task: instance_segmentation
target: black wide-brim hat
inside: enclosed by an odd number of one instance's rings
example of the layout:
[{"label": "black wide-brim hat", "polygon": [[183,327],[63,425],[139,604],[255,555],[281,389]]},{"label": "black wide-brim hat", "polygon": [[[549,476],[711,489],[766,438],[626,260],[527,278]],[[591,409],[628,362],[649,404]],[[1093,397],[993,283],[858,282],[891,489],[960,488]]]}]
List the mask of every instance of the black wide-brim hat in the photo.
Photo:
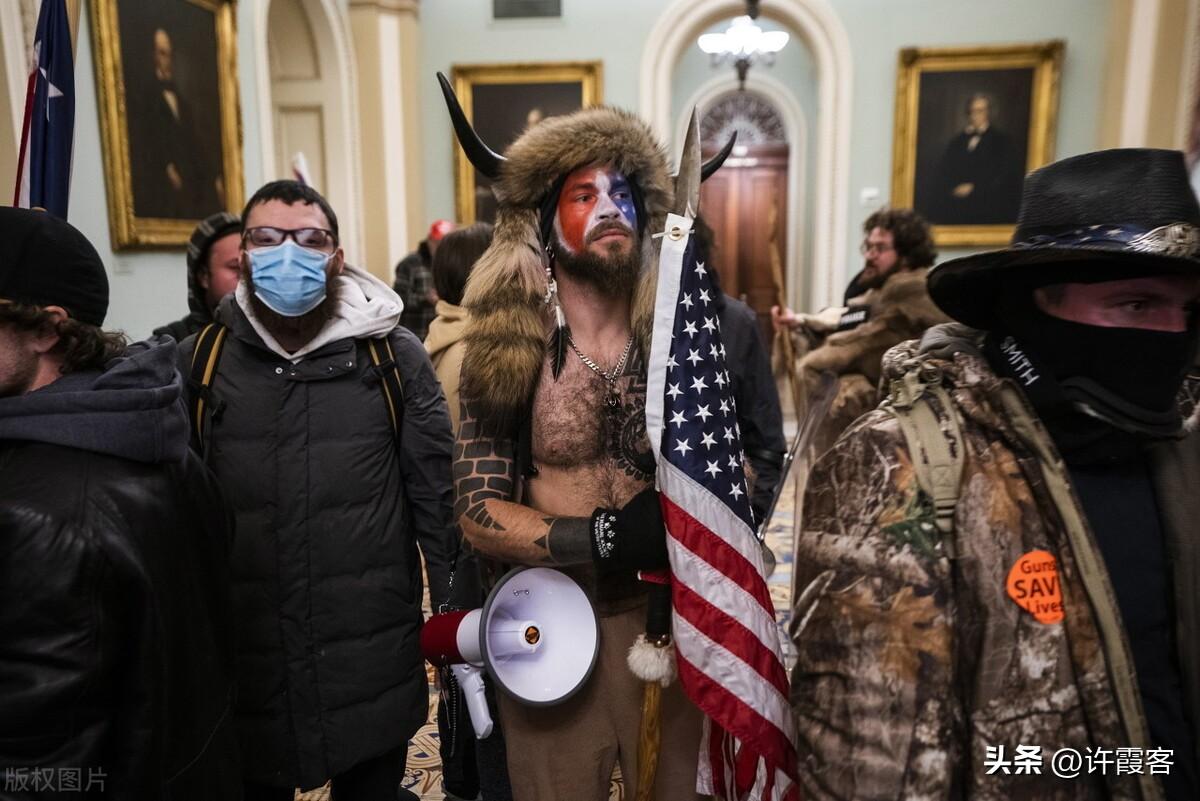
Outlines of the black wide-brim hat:
[{"label": "black wide-brim hat", "polygon": [[1006,286],[1013,282],[1032,287],[1065,282],[1093,282],[1169,274],[1200,274],[1200,208],[1190,183],[1181,151],[1152,149],[1112,149],[1067,158],[1030,173],[1025,180],[1017,224],[1009,248],[948,260],[929,271],[928,286],[932,299],[949,316],[974,328],[995,329],[997,306]]}]

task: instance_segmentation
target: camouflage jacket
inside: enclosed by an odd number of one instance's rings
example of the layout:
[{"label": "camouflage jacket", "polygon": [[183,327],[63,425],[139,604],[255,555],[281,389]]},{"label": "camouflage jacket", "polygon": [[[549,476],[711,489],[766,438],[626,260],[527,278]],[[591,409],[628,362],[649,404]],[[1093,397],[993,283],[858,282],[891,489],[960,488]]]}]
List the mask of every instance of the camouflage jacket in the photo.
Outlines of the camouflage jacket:
[{"label": "camouflage jacket", "polygon": [[[1077,779],[1056,778],[1050,763],[1060,749],[1150,748],[1127,641],[1104,564],[1053,444],[1015,384],[996,375],[969,341],[931,353],[913,341],[897,346],[885,357],[885,382],[918,365],[944,381],[960,418],[965,464],[950,544],[936,529],[932,504],[917,485],[911,455],[888,401],[856,422],[815,465],[808,483],[795,559],[798,593],[792,624],[798,657],[792,676],[802,793],[806,799],[1059,800],[1161,798],[1158,780],[1148,776],[1087,773],[1086,763]],[[1193,433],[1150,459],[1174,570],[1184,690],[1193,722],[1200,721],[1200,622],[1200,543],[1194,542],[1195,520],[1200,519],[1200,434]],[[1031,551],[1052,555],[1055,566],[1041,585],[1049,605],[1040,619],[1016,603],[1030,585],[1011,587]]]}]

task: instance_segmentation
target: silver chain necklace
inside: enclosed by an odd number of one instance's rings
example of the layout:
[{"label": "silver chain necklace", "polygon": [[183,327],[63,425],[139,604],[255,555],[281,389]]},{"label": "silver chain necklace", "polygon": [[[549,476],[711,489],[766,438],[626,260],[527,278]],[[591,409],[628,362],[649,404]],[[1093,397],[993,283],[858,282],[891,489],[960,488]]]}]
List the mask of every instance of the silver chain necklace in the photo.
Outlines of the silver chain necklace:
[{"label": "silver chain necklace", "polygon": [[618,407],[620,402],[619,392],[616,386],[616,380],[622,374],[629,356],[634,339],[632,333],[617,364],[611,372],[604,371],[590,358],[580,350],[568,332],[565,338],[582,363],[602,378],[605,382],[608,389],[605,402],[609,407],[614,409]]}]

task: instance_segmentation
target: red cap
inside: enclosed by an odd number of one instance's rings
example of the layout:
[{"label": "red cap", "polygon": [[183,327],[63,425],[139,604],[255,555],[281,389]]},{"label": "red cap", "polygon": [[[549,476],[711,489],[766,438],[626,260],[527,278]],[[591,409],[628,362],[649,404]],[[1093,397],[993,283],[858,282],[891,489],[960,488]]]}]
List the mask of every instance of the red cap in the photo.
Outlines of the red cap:
[{"label": "red cap", "polygon": [[460,664],[466,661],[460,653],[457,643],[457,633],[461,623],[471,610],[463,610],[430,616],[422,627],[420,635],[420,646],[423,657],[437,668],[452,664]]},{"label": "red cap", "polygon": [[432,223],[426,238],[434,242],[439,241],[447,234],[455,229],[455,224],[447,220],[437,220]]}]

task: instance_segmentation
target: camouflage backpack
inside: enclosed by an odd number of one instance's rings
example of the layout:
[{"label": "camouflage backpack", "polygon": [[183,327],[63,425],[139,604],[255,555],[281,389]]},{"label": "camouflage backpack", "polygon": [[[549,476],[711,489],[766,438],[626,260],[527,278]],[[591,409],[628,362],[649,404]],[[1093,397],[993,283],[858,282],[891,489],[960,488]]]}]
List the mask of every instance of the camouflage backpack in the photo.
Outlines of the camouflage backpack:
[{"label": "camouflage backpack", "polygon": [[918,484],[934,505],[936,526],[943,536],[943,544],[952,559],[955,554],[953,533],[955,508],[959,497],[965,459],[960,421],[957,410],[942,382],[941,371],[933,365],[912,363],[901,378],[891,382],[888,409],[896,418],[907,443]]}]

